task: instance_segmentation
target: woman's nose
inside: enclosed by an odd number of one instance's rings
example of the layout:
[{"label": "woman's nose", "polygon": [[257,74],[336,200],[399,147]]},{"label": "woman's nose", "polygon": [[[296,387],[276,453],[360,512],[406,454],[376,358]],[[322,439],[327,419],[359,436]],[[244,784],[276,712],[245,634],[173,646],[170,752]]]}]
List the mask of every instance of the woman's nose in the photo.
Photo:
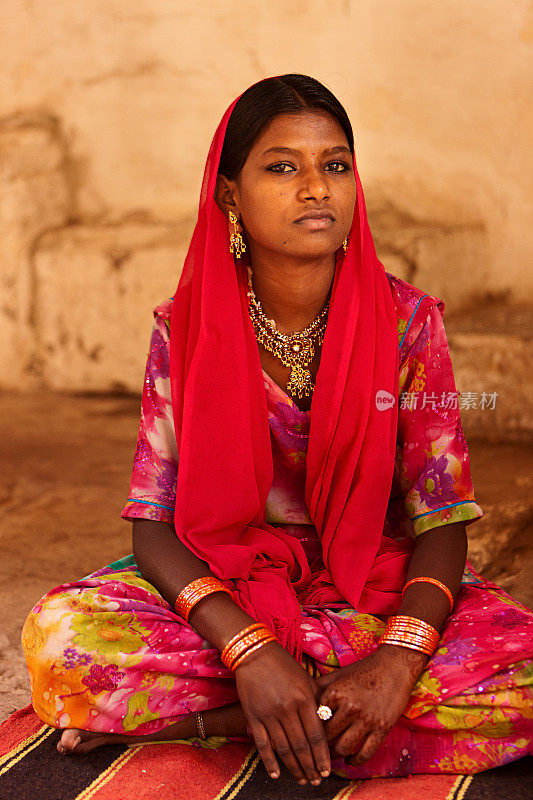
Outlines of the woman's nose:
[{"label": "woman's nose", "polygon": [[329,191],[325,173],[321,167],[310,167],[303,172],[301,179],[301,186],[300,191],[304,198],[309,198],[322,199],[327,196]]}]

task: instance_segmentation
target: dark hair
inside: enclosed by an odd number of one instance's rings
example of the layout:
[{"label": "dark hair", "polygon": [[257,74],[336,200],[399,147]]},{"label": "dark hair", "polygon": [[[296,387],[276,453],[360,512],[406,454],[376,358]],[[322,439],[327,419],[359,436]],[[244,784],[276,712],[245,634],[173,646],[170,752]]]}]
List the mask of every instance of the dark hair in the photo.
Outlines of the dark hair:
[{"label": "dark hair", "polygon": [[262,80],[245,90],[237,102],[228,121],[219,167],[219,172],[231,180],[235,179],[242,168],[254,143],[262,131],[275,116],[285,113],[297,113],[318,109],[326,111],[337,119],[344,131],[352,154],[354,150],[353,130],[345,109],[333,93],[317,80],[307,75],[292,73]]}]

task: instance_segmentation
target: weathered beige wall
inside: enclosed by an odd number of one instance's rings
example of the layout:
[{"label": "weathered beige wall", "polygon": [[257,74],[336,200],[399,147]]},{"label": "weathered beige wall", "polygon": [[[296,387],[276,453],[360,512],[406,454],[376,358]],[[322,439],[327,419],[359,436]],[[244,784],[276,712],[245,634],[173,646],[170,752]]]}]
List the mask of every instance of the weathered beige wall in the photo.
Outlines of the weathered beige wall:
[{"label": "weathered beige wall", "polygon": [[42,386],[73,390],[140,389],[151,323],[151,307],[173,293],[192,227],[207,148],[222,113],[235,96],[261,77],[290,71],[309,73],[326,83],[346,105],[355,130],[357,158],[380,256],[389,270],[444,298],[450,313],[486,295],[533,302],[531,185],[533,9],[529,3],[512,0],[371,0],[271,0],[268,4],[243,0],[192,3],[179,0],[16,0],[2,4],[0,24],[0,185],[2,258],[0,264],[0,387],[30,389]]}]

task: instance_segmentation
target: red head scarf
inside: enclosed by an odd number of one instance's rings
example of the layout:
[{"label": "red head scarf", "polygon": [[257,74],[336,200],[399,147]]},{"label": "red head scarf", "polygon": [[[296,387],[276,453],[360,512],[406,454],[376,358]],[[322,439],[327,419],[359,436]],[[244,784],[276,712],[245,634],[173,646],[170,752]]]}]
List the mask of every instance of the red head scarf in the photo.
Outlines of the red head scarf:
[{"label": "red head scarf", "polygon": [[[179,458],[175,514],[176,535],[232,590],[234,599],[255,619],[273,628],[282,644],[299,658],[301,650],[301,602],[317,604],[345,601],[358,610],[385,615],[397,611],[409,554],[381,536],[392,482],[397,432],[399,361],[396,315],[388,278],[377,256],[367,219],[364,197],[354,158],[357,196],[347,252],[337,251],[327,326],[313,395],[305,490],[306,505],[322,543],[325,570],[311,581],[310,569],[300,541],[265,521],[265,506],[274,475],[265,390],[258,345],[248,311],[246,270],[230,253],[228,220],[213,198],[227,123],[238,97],[225,112],[212,140],[202,183],[198,218],[173,302],[170,335],[170,373],[173,409]],[[378,395],[393,397],[394,403],[376,406]]]}]

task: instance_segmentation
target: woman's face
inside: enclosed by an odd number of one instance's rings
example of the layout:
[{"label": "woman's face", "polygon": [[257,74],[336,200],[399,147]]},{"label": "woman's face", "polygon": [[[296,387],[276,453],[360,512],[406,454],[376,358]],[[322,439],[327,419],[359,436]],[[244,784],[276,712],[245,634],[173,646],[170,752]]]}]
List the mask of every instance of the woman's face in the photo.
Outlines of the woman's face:
[{"label": "woman's face", "polygon": [[[351,227],[356,198],[356,186],[352,157],[344,131],[338,121],[324,110],[298,113],[283,113],[274,118],[256,140],[236,181],[224,180],[226,192],[221,189],[226,214],[231,208],[239,217],[248,242],[253,264],[254,253],[291,256],[297,258],[321,258],[332,254],[341,246]],[[317,220],[297,221],[303,214],[318,209],[327,216]],[[236,204],[231,206],[231,196]]]}]

